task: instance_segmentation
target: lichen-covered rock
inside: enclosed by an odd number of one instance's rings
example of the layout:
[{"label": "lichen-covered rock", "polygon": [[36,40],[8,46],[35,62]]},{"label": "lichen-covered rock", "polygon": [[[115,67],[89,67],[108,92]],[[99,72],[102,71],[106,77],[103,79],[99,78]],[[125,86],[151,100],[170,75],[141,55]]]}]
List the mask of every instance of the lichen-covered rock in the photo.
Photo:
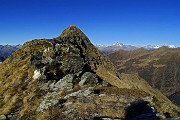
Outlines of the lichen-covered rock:
[{"label": "lichen-covered rock", "polygon": [[46,99],[42,101],[36,111],[39,112],[45,109],[47,109],[51,106],[56,105],[58,102],[58,100],[48,99]]},{"label": "lichen-covered rock", "polygon": [[4,115],[0,115],[0,120],[7,120],[7,117]]},{"label": "lichen-covered rock", "polygon": [[69,74],[67,75],[61,79],[56,83],[53,83],[50,85],[52,90],[54,91],[61,90],[65,90],[63,89],[70,90],[73,88],[73,82],[72,84],[73,80],[73,75],[71,74]]},{"label": "lichen-covered rock", "polygon": [[78,55],[70,55],[66,58],[68,59],[63,59],[62,64],[60,67],[64,73],[64,74],[71,73],[69,74],[74,74],[79,72],[82,71],[84,64],[84,62],[82,61],[84,61],[81,57],[81,56],[77,54]]},{"label": "lichen-covered rock", "polygon": [[85,84],[94,84],[98,83],[98,78],[97,80],[96,75],[90,72],[86,72],[82,75],[81,80],[79,83],[80,86],[83,86]]},{"label": "lichen-covered rock", "polygon": [[72,96],[78,97],[87,96],[93,92],[91,87],[89,88],[80,90],[76,92],[74,92],[65,96],[64,99],[67,99]]}]

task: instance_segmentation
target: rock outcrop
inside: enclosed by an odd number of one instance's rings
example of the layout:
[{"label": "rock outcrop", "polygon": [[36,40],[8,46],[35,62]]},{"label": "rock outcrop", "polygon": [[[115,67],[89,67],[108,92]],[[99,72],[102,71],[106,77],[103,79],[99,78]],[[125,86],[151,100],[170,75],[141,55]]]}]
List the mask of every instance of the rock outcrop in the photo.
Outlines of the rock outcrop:
[{"label": "rock outcrop", "polygon": [[75,26],[71,26],[64,30],[60,36],[54,39],[56,44],[52,44],[51,40],[45,39],[31,41],[24,44],[20,49],[16,51],[3,62],[0,66],[1,71],[0,74],[0,115],[4,115],[8,117],[8,119],[35,119],[39,120],[72,119],[90,119],[103,118],[104,115],[111,119],[120,118],[124,118],[125,108],[126,105],[134,101],[141,99],[149,101],[150,105],[155,107],[155,108],[160,114],[166,112],[170,113],[173,116],[179,116],[179,108],[174,105],[164,96],[158,91],[152,89],[148,84],[137,75],[123,74],[119,75],[112,64],[104,54],[103,54],[94,46],[91,43],[84,33],[80,29]]}]

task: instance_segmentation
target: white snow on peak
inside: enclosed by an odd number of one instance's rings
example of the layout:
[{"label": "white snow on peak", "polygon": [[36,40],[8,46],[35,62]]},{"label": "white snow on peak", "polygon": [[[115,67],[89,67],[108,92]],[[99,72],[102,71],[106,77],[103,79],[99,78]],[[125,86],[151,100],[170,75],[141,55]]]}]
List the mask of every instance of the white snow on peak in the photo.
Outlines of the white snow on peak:
[{"label": "white snow on peak", "polygon": [[148,49],[157,49],[164,46],[171,48],[178,48],[174,45],[146,45],[148,46],[143,46],[143,48]]},{"label": "white snow on peak", "polygon": [[176,46],[174,45],[168,45],[169,48],[176,48]]},{"label": "white snow on peak", "polygon": [[96,47],[100,48],[113,47],[134,47],[138,48],[142,47],[148,50],[158,49],[159,48],[165,46],[171,48],[177,48],[177,46],[173,45],[166,45],[168,44],[164,45],[148,45],[144,46],[138,45],[140,46],[132,45],[128,45],[121,43],[117,42],[111,45],[96,45]]},{"label": "white snow on peak", "polygon": [[124,44],[118,42],[114,44],[111,45],[114,46],[123,46]]}]

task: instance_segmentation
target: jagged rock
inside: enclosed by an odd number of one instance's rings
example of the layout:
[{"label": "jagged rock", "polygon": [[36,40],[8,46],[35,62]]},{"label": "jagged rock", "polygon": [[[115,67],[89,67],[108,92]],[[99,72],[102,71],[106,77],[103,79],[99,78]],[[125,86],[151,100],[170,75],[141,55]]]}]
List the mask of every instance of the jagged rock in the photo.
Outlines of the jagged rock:
[{"label": "jagged rock", "polygon": [[53,62],[51,61],[54,60],[50,57],[47,57],[41,61],[45,64],[49,64]]},{"label": "jagged rock", "polygon": [[8,118],[4,115],[0,115],[0,120],[6,120]]},{"label": "jagged rock", "polygon": [[47,91],[51,88],[52,88],[54,87],[50,85],[52,84],[53,85],[52,83],[55,83],[51,81],[46,82],[48,83],[43,84],[42,88],[40,89],[46,91]]},{"label": "jagged rock", "polygon": [[74,103],[70,102],[68,102],[63,105],[65,106],[72,105]]},{"label": "jagged rock", "polygon": [[68,99],[71,95],[72,96],[78,97],[87,96],[93,92],[91,87],[89,88],[80,90],[76,92],[74,92],[65,96],[64,99]]},{"label": "jagged rock", "polygon": [[69,109],[71,110],[64,111],[63,114],[68,115],[70,113],[76,113],[77,111],[73,109]]},{"label": "jagged rock", "polygon": [[86,72],[82,75],[81,80],[79,83],[80,86],[83,86],[85,84],[96,84],[98,82],[98,78],[97,80],[96,75],[90,72]]},{"label": "jagged rock", "polygon": [[109,83],[103,80],[102,83],[102,85],[108,87],[106,86],[111,86]]},{"label": "jagged rock", "polygon": [[34,65],[35,65],[36,68],[39,69],[43,67],[44,65],[45,64],[41,62],[42,60],[43,52],[39,51],[38,52],[32,55],[31,56],[30,63]]},{"label": "jagged rock", "polygon": [[70,74],[74,74],[79,72],[82,71],[84,64],[84,62],[82,61],[84,61],[81,57],[81,56],[77,54],[78,55],[69,55],[67,58],[67,59],[62,60],[62,65],[60,67],[63,71],[65,74],[70,73]]},{"label": "jagged rock", "polygon": [[92,99],[87,98],[89,97],[83,96],[77,99],[82,103],[85,103],[88,104],[86,103],[91,104],[95,104],[95,101]]},{"label": "jagged rock", "polygon": [[51,99],[49,100],[50,99],[46,99],[42,101],[36,111],[39,112],[45,110],[43,109],[47,109],[51,106],[55,105],[60,101]]},{"label": "jagged rock", "polygon": [[71,74],[69,74],[67,75],[61,79],[56,83],[53,83],[50,85],[52,90],[55,91],[59,90],[58,89],[62,90],[66,89],[67,90],[71,90],[73,87],[73,82],[72,84],[73,80],[73,75]]}]

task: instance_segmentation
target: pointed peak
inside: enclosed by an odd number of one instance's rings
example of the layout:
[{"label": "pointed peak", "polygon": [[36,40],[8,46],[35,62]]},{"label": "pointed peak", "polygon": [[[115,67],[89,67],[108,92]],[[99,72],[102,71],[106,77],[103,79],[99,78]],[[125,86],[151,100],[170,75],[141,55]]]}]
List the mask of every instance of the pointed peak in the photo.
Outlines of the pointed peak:
[{"label": "pointed peak", "polygon": [[75,25],[71,25],[67,28],[76,29],[80,29]]},{"label": "pointed peak", "polygon": [[61,37],[74,36],[85,36],[85,35],[78,27],[74,25],[70,25],[69,27],[64,30],[60,36]]},{"label": "pointed peak", "polygon": [[69,27],[64,30],[70,30],[77,31],[81,30],[75,25],[70,25]]}]

